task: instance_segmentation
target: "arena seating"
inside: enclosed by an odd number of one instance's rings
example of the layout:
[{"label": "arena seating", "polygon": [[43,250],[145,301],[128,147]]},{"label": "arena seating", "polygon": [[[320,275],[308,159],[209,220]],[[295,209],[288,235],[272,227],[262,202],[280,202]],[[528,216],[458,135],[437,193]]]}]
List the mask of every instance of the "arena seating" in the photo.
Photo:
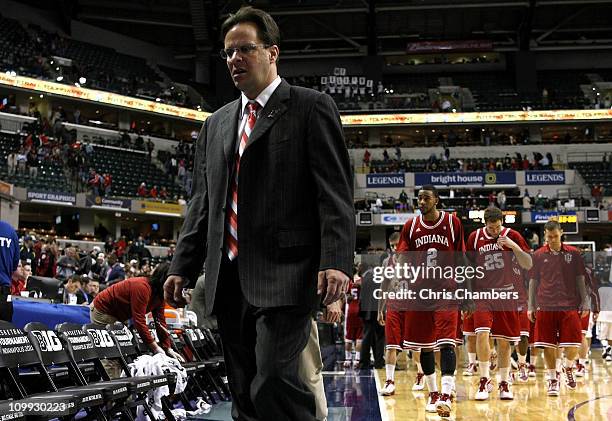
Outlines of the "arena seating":
[{"label": "arena seating", "polygon": [[605,168],[601,162],[575,162],[569,164],[570,168],[578,170],[581,175],[589,186],[598,185],[602,184],[606,192],[610,192],[612,188],[612,168],[609,167]]},{"label": "arena seating", "polygon": [[[16,20],[0,17],[0,71],[12,70],[20,75],[56,81],[59,75],[63,76],[62,83],[74,84],[83,76],[88,80],[86,86],[132,96],[139,96],[154,100],[159,97],[168,102],[184,106],[188,102],[184,92],[173,85],[165,82],[144,59],[121,54],[112,49],[79,41],[47,31],[36,25],[26,26]],[[73,65],[69,67],[61,67],[61,71],[56,70],[58,63],[52,63],[52,56],[58,56],[73,60]]]},{"label": "arena seating", "polygon": [[20,144],[19,135],[12,135],[4,133],[0,133],[0,179],[6,181],[19,187],[23,187],[35,190],[54,192],[66,192],[70,191],[61,163],[56,163],[48,161],[41,162],[38,171],[38,176],[35,178],[30,177],[27,171],[22,174],[16,173],[9,177],[8,170],[6,162],[7,156],[13,151],[17,150]]},{"label": "arena seating", "polygon": [[[401,161],[393,160],[386,161],[380,160],[372,160],[370,166],[370,172],[376,172],[380,173],[400,171],[409,172],[427,172],[425,171],[439,172],[456,171],[461,169],[459,160],[451,158],[447,161],[442,161],[437,158],[434,164],[432,160],[422,159],[400,160]],[[505,159],[504,157],[494,157],[490,158],[476,158],[461,160],[462,164],[468,164],[472,167],[474,171],[486,171],[491,161],[495,163],[499,161],[503,164]],[[500,167],[496,170],[502,170]]]},{"label": "arena seating", "polygon": [[93,155],[93,167],[99,173],[111,173],[113,181],[113,196],[131,197],[135,197],[140,183],[145,182],[148,189],[157,184],[158,189],[166,187],[169,197],[184,195],[184,191],[177,185],[159,168],[149,161],[146,154],[106,148],[94,146],[95,153]]}]

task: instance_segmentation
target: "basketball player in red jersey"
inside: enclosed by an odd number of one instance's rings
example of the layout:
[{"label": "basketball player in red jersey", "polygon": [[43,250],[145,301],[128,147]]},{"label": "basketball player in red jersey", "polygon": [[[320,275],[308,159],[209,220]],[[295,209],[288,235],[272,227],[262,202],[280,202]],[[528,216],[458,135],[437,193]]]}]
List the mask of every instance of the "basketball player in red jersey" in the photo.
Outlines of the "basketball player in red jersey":
[{"label": "basketball player in red jersey", "polygon": [[519,233],[502,225],[503,217],[502,211],[495,207],[488,207],[484,213],[485,226],[471,233],[468,238],[466,247],[470,258],[474,263],[484,268],[484,279],[474,279],[472,286],[475,292],[496,291],[515,295],[507,300],[483,300],[477,304],[473,319],[477,340],[477,351],[480,373],[480,382],[475,396],[475,400],[487,400],[493,387],[489,370],[491,349],[489,342],[490,337],[497,339],[499,371],[500,375],[499,396],[501,400],[512,400],[513,396],[509,382],[511,359],[511,346],[520,339],[520,322],[518,308],[520,297],[526,298],[522,269],[529,270],[532,266],[532,260],[527,243]]},{"label": "basketball player in red jersey", "polygon": [[[361,282],[361,278],[356,275],[350,284],[346,295],[345,316],[345,330],[344,334],[345,340],[345,357],[344,368],[355,368],[359,365],[362,338],[363,332],[363,322],[359,315],[359,301]],[[352,358],[353,348],[355,352],[355,359]]]},{"label": "basketball player in red jersey", "polygon": [[[385,338],[386,342],[385,357],[386,379],[385,385],[381,391],[381,395],[388,396],[395,394],[395,386],[394,377],[398,355],[402,351],[405,328],[405,322],[406,312],[402,310],[403,307],[402,300],[386,299],[381,299],[379,302],[379,311],[378,320],[381,325],[385,327]],[[396,252],[398,244],[400,240],[400,233],[395,232],[389,238],[389,243],[391,250],[390,256],[383,262],[383,266],[388,266],[393,267],[398,263]],[[417,370],[417,376],[412,389],[416,391],[424,389],[424,377],[419,359],[415,359]],[[381,286],[382,291],[391,291],[392,280],[386,277]]]},{"label": "basketball player in red jersey", "polygon": [[578,360],[576,360],[576,377],[584,377],[587,371],[586,367],[592,334],[593,323],[597,321],[598,316],[600,309],[600,299],[598,291],[598,280],[593,276],[590,267],[585,267],[585,278],[587,286],[587,293],[590,298],[590,308],[592,312],[589,312],[586,316],[581,317],[582,341],[579,351]]},{"label": "basketball player in red jersey", "polygon": [[[455,386],[454,374],[456,367],[455,344],[459,314],[457,307],[436,300],[414,303],[421,308],[412,307],[406,311],[404,347],[421,351],[420,361],[430,395],[426,407],[426,412],[437,412],[439,416],[448,417],[451,412],[451,394]],[[464,252],[465,248],[462,224],[456,216],[437,209],[439,198],[437,190],[431,185],[425,185],[418,191],[418,204],[422,214],[407,221],[402,230],[398,247],[400,255],[400,263],[410,259],[409,252],[421,252],[416,254],[423,255],[427,267],[441,267],[446,264],[454,266],[454,262],[448,262],[456,257],[450,252]],[[440,365],[442,377],[442,387],[439,393],[435,371],[434,347],[440,350]],[[415,280],[414,289],[440,285],[439,279],[431,282],[427,279],[419,278]],[[455,288],[455,280],[451,279],[447,286],[451,290]]]},{"label": "basketball player in red jersey", "polygon": [[556,368],[557,348],[564,348],[566,360],[562,364],[562,369],[568,389],[575,389],[574,364],[582,339],[580,317],[584,317],[588,312],[589,308],[586,290],[584,261],[578,249],[562,242],[563,231],[558,221],[550,220],[544,226],[546,245],[537,250],[533,256],[533,267],[530,273],[529,296],[529,319],[535,323],[535,346],[544,348],[544,356],[547,370],[548,396],[559,396],[559,374]]}]

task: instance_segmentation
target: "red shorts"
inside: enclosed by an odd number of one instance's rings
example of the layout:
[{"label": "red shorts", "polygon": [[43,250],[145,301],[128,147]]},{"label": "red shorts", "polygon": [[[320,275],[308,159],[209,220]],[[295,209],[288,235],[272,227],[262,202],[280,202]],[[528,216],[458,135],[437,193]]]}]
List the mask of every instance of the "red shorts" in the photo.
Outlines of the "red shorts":
[{"label": "red shorts", "polygon": [[357,314],[348,314],[345,324],[345,340],[352,341],[361,340],[363,335],[363,320],[359,317],[357,312]]},{"label": "red shorts", "polygon": [[459,346],[463,345],[463,322],[461,316],[461,312],[459,311],[457,315],[458,320],[457,325],[456,336],[455,341],[457,346]]},{"label": "red shorts", "polygon": [[584,317],[581,317],[581,328],[582,334],[586,335],[588,331],[589,328],[590,312]]},{"label": "red shorts", "polygon": [[509,311],[485,311],[481,310],[475,312],[473,316],[474,326],[475,333],[484,332],[489,332],[492,338],[504,339],[513,342],[518,342],[520,339],[520,333],[519,314],[517,310]]},{"label": "red shorts", "polygon": [[406,311],[404,347],[414,350],[429,349],[443,345],[456,345],[456,341],[458,321],[458,312],[455,310],[442,310],[440,311]]},{"label": "red shorts", "polygon": [[529,320],[529,338],[528,343],[530,346],[534,344],[535,340],[535,323]]},{"label": "red shorts", "polygon": [[463,319],[462,324],[463,334],[467,336],[475,336],[473,314],[468,316],[467,316]]},{"label": "red shorts", "polygon": [[532,330],[532,324],[529,319],[528,316],[528,312],[526,309],[519,312],[520,335],[523,336],[532,337],[532,333],[531,328]]},{"label": "red shorts", "polygon": [[404,311],[386,310],[385,329],[386,349],[393,349],[402,350],[402,346],[406,323],[406,316]]},{"label": "red shorts", "polygon": [[579,314],[577,310],[561,311],[544,311],[538,310],[536,314],[534,345],[538,347],[579,347],[582,341],[581,322]]}]

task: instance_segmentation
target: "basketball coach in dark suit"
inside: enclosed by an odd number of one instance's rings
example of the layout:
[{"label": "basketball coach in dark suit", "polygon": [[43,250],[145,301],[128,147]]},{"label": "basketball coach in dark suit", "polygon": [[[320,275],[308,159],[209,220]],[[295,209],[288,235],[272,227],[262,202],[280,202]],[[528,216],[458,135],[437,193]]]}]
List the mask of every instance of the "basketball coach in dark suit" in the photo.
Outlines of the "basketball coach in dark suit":
[{"label": "basketball coach in dark suit", "polygon": [[273,19],[262,11],[245,6],[223,23],[224,48],[221,52],[235,85],[242,93],[240,98],[218,110],[205,121],[197,142],[192,197],[165,286],[167,301],[182,305],[182,289],[195,280],[205,264],[205,304],[207,311],[217,315],[233,401],[232,417],[238,420],[306,421],[315,419],[315,399],[298,376],[298,358],[307,343],[311,327],[310,312],[320,305],[335,302],[346,292],[353,262],[355,234],[352,175],[338,111],[331,97],[316,91],[292,86],[278,76],[279,30]]}]

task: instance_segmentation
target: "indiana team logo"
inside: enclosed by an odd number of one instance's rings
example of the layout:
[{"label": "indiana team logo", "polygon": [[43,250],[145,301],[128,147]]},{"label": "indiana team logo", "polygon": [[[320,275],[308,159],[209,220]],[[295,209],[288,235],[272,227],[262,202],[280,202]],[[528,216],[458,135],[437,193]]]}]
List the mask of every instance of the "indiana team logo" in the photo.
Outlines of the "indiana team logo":
[{"label": "indiana team logo", "polygon": [[570,264],[572,260],[572,254],[570,253],[566,253],[564,256],[565,262],[568,264]]}]

